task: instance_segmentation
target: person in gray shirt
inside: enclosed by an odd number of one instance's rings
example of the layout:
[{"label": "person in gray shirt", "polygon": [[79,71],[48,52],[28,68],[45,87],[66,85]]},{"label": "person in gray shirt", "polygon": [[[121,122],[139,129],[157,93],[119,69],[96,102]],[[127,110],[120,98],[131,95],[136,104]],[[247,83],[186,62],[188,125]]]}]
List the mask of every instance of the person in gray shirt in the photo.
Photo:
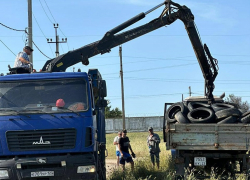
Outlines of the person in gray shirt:
[{"label": "person in gray shirt", "polygon": [[159,163],[160,165],[159,157],[160,149],[159,147],[160,139],[159,135],[153,132],[153,128],[151,127],[149,127],[148,130],[149,134],[147,138],[147,145],[149,149],[150,156],[153,167],[155,166],[155,160],[156,162],[158,170],[159,168]]},{"label": "person in gray shirt", "polygon": [[23,48],[23,52],[19,52],[16,57],[14,65],[14,68],[19,67],[29,68],[31,63],[30,63],[28,55],[30,55],[33,51],[33,49],[31,48],[32,47],[26,46]]}]

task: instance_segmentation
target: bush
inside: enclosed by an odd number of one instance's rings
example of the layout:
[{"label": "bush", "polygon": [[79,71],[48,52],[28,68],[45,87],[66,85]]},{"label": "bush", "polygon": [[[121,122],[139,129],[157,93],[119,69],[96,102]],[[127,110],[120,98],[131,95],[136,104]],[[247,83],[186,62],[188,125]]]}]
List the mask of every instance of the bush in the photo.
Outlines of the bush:
[{"label": "bush", "polygon": [[[111,180],[174,180],[175,178],[175,172],[171,160],[170,156],[169,156],[162,160],[160,165],[160,169],[154,168],[152,166],[149,158],[142,158],[139,160],[135,160],[135,168],[133,172],[131,170],[129,165],[127,166],[126,164],[126,170],[123,172],[120,167],[120,169],[114,169],[108,179]],[[234,180],[232,179],[241,180],[245,180],[246,176],[243,174],[238,174],[234,176],[233,178],[231,173],[225,172],[218,174],[215,168],[212,167],[210,176],[209,180]],[[188,180],[197,180],[197,179],[193,170],[192,169],[190,173],[185,172],[185,179]]]},{"label": "bush", "polygon": [[133,173],[130,168],[130,167],[126,165],[126,168],[124,172],[120,169],[115,169],[111,174],[108,179],[111,180],[173,180],[175,175],[173,170],[172,167],[173,167],[170,159],[169,156],[161,160],[160,164],[160,168],[159,170],[155,167],[154,169],[152,166],[149,158],[140,158],[139,160],[135,160],[135,167]]}]

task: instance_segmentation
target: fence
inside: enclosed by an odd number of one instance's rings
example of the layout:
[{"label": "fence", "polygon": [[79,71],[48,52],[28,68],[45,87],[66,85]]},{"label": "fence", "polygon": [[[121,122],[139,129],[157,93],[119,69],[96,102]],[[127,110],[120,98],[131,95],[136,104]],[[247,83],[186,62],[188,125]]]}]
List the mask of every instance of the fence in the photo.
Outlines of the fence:
[{"label": "fence", "polygon": [[[131,117],[125,118],[125,122],[126,128],[129,132],[148,131],[148,127],[153,127],[154,129],[154,131],[161,131],[163,128],[163,116],[154,116],[150,117]],[[123,129],[123,123],[122,119],[106,119],[106,123],[105,121],[106,127],[106,133],[115,133]]]}]

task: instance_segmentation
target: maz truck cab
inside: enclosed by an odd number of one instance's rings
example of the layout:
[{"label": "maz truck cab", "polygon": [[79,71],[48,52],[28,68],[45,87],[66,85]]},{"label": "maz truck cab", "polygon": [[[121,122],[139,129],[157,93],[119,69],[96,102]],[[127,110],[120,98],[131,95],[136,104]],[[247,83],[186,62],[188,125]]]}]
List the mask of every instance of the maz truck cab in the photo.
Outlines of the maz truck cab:
[{"label": "maz truck cab", "polygon": [[101,80],[101,76],[96,68],[87,72],[66,72],[13,74],[4,76],[0,76],[0,173],[0,179],[25,180],[42,178],[43,180],[60,179],[105,179],[105,146],[106,142],[105,135],[105,124],[104,113],[106,90],[105,80]]}]

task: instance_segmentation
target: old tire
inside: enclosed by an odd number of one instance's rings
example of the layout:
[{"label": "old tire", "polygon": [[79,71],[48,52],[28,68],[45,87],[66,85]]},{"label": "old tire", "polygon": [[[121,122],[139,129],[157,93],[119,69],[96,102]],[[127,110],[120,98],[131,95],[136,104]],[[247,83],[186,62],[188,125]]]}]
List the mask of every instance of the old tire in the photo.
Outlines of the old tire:
[{"label": "old tire", "polygon": [[193,110],[189,112],[187,116],[189,120],[193,123],[211,123],[215,122],[215,118],[213,110],[212,110],[208,108],[201,107],[199,108],[193,109]]},{"label": "old tire", "polygon": [[238,122],[238,118],[234,116],[230,116],[226,118],[217,123],[218,124],[223,124],[234,123]]},{"label": "old tire", "polygon": [[249,114],[250,114],[250,111],[248,111],[244,113],[243,112],[242,117],[244,117]]},{"label": "old tire", "polygon": [[211,106],[208,104],[197,102],[190,102],[189,101],[188,106],[189,111],[193,111],[191,110],[202,107],[210,108]]},{"label": "old tire", "polygon": [[244,123],[250,123],[250,113],[245,116],[241,118],[241,122]]},{"label": "old tire", "polygon": [[176,119],[178,123],[190,123],[190,121],[185,117],[181,111],[177,112],[175,115],[175,119]]},{"label": "old tire", "polygon": [[242,115],[248,111],[244,109],[239,109],[241,108],[237,109],[242,113]]},{"label": "old tire", "polygon": [[229,102],[225,102],[225,104],[228,104],[234,106],[236,108],[238,108],[238,105],[235,103]]},{"label": "old tire", "polygon": [[177,102],[179,103],[175,103],[171,105],[168,109],[166,113],[166,121],[170,123],[173,123],[177,121],[175,118],[175,114],[179,112],[179,111],[183,113],[185,115],[187,113],[187,109],[182,102]]},{"label": "old tire", "polygon": [[214,111],[215,112],[226,109],[230,108],[234,108],[234,105],[222,103],[214,103],[216,104],[212,104],[212,108]]},{"label": "old tire", "polygon": [[229,108],[225,109],[215,112],[216,119],[219,120],[227,117],[232,116],[240,117],[241,115],[241,113],[238,109],[234,108]]}]

